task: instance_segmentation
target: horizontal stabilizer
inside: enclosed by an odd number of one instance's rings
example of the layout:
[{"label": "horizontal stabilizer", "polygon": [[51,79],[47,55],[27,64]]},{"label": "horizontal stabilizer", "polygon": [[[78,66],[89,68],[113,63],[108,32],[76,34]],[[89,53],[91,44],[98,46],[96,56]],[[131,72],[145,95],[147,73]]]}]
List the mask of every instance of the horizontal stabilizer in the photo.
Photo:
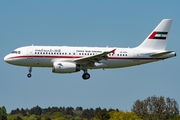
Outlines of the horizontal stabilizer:
[{"label": "horizontal stabilizer", "polygon": [[166,55],[175,51],[165,51],[167,52],[163,52],[155,54],[151,54],[150,57],[157,57],[155,58],[160,57]]}]

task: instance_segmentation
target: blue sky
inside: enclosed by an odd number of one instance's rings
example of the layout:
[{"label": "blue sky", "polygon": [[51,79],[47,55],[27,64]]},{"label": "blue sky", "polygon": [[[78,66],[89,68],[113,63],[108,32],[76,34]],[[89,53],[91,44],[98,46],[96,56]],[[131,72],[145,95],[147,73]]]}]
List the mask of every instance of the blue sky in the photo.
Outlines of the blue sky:
[{"label": "blue sky", "polygon": [[[1,73],[0,80],[0,93],[1,97],[0,102],[0,106],[5,106],[8,112],[17,108],[31,108],[38,105],[43,108],[51,107],[70,106],[74,107],[81,106],[85,109],[88,108],[95,108],[99,107],[108,109],[110,108],[130,111],[134,102],[138,99],[143,100],[152,95],[174,98],[180,105],[179,87],[180,81],[179,73],[180,69],[179,54],[179,42],[180,20],[179,11],[180,13],[179,1],[170,1],[166,0],[152,1],[137,1],[131,0],[127,1],[113,0],[115,1],[103,0],[96,0],[86,1],[82,0],[72,1],[74,0],[64,1],[55,0],[53,1],[44,0],[35,1],[37,0],[25,1],[21,0],[17,1],[10,0],[8,1],[0,1],[0,49],[1,53],[0,58]],[[127,68],[103,70],[89,70],[91,77],[89,80],[85,81],[81,77],[83,72],[68,74],[55,74],[51,72],[51,68],[33,68],[32,78],[27,78],[28,68],[26,67],[13,66],[4,62],[4,57],[15,49],[19,47],[31,45],[64,46],[73,46],[106,47],[107,45],[110,47],[135,47],[139,45],[161,21],[163,19],[174,19],[172,26],[166,50],[173,50],[177,53],[176,57],[162,61]]]}]

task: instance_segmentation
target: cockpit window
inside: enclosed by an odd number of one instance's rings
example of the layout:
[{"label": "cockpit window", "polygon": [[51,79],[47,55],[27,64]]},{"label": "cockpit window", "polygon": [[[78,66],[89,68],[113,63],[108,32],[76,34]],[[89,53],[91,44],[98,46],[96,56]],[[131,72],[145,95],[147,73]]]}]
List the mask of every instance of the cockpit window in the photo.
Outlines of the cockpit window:
[{"label": "cockpit window", "polygon": [[12,53],[16,54],[20,54],[22,52],[18,51],[13,51]]}]

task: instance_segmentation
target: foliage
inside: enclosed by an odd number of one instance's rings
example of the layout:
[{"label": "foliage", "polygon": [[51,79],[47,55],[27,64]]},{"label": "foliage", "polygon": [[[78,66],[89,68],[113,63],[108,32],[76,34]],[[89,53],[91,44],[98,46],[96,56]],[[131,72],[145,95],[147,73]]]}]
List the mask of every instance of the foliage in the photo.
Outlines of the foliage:
[{"label": "foliage", "polygon": [[26,114],[29,118],[30,114],[28,111],[27,112],[26,110]]},{"label": "foliage", "polygon": [[177,103],[174,99],[166,98],[166,102],[164,99],[164,97],[160,96],[162,97],[151,96],[153,97],[148,97],[148,98],[142,101],[138,100],[134,103],[132,110],[132,112],[134,112],[139,118],[144,119],[156,120],[161,119],[159,120],[163,119],[167,119],[172,118],[178,115],[179,113],[179,108]]},{"label": "foliage", "polygon": [[180,120],[180,115],[177,116],[173,118],[167,119],[170,120]]},{"label": "foliage", "polygon": [[102,109],[104,110],[99,111],[94,118],[94,120],[106,120],[110,119],[110,116],[107,110],[106,109]]},{"label": "foliage", "polygon": [[51,119],[54,120],[68,120],[64,117],[58,117],[55,119]]},{"label": "foliage", "polygon": [[64,117],[64,115],[60,112],[57,112],[53,113],[53,116],[56,118],[60,117]]},{"label": "foliage", "polygon": [[112,111],[108,114],[110,114],[110,119],[108,120],[141,120],[137,118],[139,117],[135,114],[136,113],[125,111],[127,112],[121,111]]},{"label": "foliage", "polygon": [[24,116],[28,116],[27,115],[26,111],[22,108],[21,110],[21,114]]},{"label": "foliage", "polygon": [[83,111],[83,108],[81,107],[76,107],[76,111]]},{"label": "foliage", "polygon": [[134,104],[131,112],[125,111],[127,112],[112,109],[110,108],[109,110],[105,109],[101,109],[100,107],[95,109],[92,108],[88,109],[84,109],[81,107],[76,107],[76,109],[75,109],[71,107],[64,108],[66,107],[50,107],[43,109],[38,106],[34,107],[30,109],[25,109],[25,111],[22,107],[21,109],[17,108],[16,110],[12,110],[10,114],[8,115],[7,116],[5,107],[0,108],[0,114],[3,114],[2,113],[6,115],[8,120],[138,120],[142,119],[147,120],[159,120],[163,119],[174,120],[180,120],[180,116],[177,116],[179,112],[178,109],[178,105],[176,101],[174,99],[166,98],[166,102],[163,97],[159,97],[152,96],[154,97],[149,97],[145,100],[143,101],[137,100]]},{"label": "foliage", "polygon": [[71,107],[67,107],[65,113],[65,115],[69,115],[73,116],[73,110],[75,110]]},{"label": "foliage", "polygon": [[21,111],[17,108],[16,110],[12,110],[10,114],[12,115],[19,114],[21,115]]},{"label": "foliage", "polygon": [[76,118],[80,118],[78,117],[82,116],[83,111],[77,110],[78,111],[73,111],[74,116],[76,116]]},{"label": "foliage", "polygon": [[0,117],[2,114],[2,110],[0,106]]},{"label": "foliage", "polygon": [[18,116],[13,120],[24,120],[19,116]]},{"label": "foliage", "polygon": [[24,110],[23,107],[20,111],[18,107],[16,110],[12,110],[10,114],[13,115],[18,114],[20,116],[29,116],[35,114],[35,115],[39,115],[39,117],[42,113],[42,109],[38,106],[34,107],[32,109],[28,110],[29,109]]},{"label": "foliage", "polygon": [[82,112],[82,116],[80,117],[90,119],[94,118],[95,112],[93,109],[94,108],[89,108],[91,109],[86,109]]},{"label": "foliage", "polygon": [[33,114],[37,115],[41,115],[42,113],[42,109],[38,106],[34,107],[28,112],[32,115]]},{"label": "foliage", "polygon": [[12,115],[8,115],[7,118],[9,120],[14,120],[14,117]]},{"label": "foliage", "polygon": [[0,106],[0,116],[4,115],[6,118],[7,115],[5,106],[2,106],[2,109]]},{"label": "foliage", "polygon": [[7,117],[5,115],[1,115],[0,118],[0,120],[7,120]]},{"label": "foliage", "polygon": [[5,106],[2,106],[2,109],[0,106],[0,120],[7,120],[7,115]]},{"label": "foliage", "polygon": [[64,115],[60,112],[56,112],[52,113],[50,112],[46,112],[46,114],[42,114],[41,117],[44,119],[58,119],[56,118],[61,119],[65,119],[66,116]]}]

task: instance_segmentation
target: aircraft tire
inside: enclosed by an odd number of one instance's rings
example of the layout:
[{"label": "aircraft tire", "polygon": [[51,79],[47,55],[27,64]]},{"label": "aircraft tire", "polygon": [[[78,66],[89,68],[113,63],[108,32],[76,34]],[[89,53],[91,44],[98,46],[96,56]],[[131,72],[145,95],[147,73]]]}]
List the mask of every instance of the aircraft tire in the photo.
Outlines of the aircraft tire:
[{"label": "aircraft tire", "polygon": [[86,80],[90,78],[90,74],[86,73],[85,72],[82,76],[83,79]]},{"label": "aircraft tire", "polygon": [[32,75],[31,74],[27,74],[27,77],[30,78],[31,78]]}]

